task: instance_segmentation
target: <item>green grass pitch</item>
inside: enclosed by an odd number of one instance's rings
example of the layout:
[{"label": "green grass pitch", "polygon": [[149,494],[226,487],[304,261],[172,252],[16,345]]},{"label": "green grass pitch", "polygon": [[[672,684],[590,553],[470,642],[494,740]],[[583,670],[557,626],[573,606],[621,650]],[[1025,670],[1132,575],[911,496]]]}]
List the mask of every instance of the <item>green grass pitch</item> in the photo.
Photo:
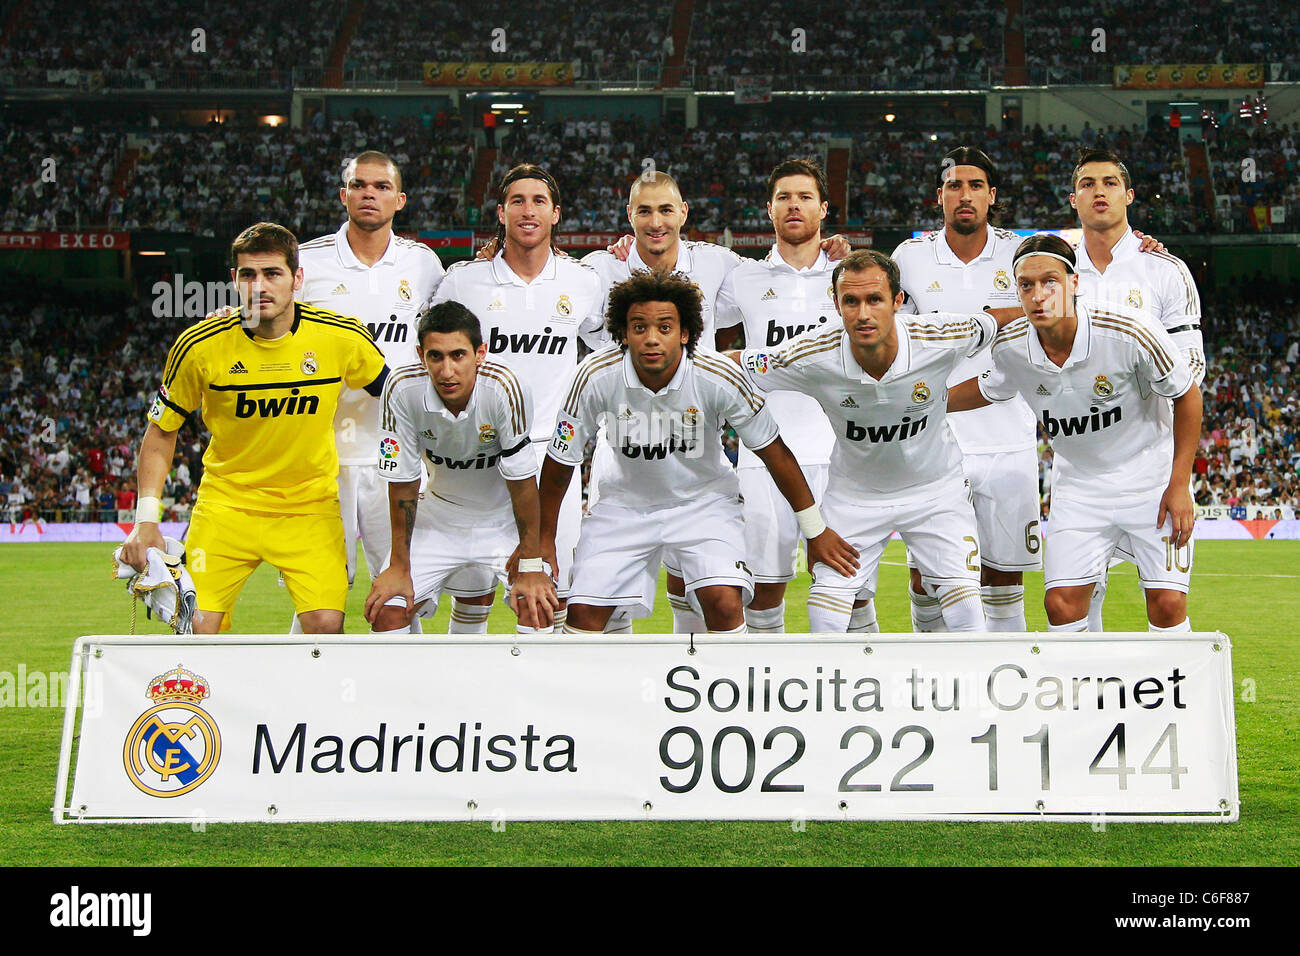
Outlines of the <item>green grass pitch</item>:
[{"label": "green grass pitch", "polygon": [[[513,823],[495,832],[489,823],[209,825],[200,833],[185,825],[129,826],[54,826],[51,815],[63,712],[61,707],[0,707],[0,865],[534,865],[551,864],[692,865],[696,864],[1218,866],[1292,865],[1300,856],[1300,754],[1298,685],[1300,681],[1300,542],[1207,542],[1199,544],[1189,611],[1196,630],[1222,630],[1232,637],[1242,821],[1232,825],[1109,824],[1100,832],[1087,824],[893,822],[881,823],[810,822],[799,832],[788,823],[721,822]],[[111,580],[107,545],[21,544],[0,548],[0,577],[6,584],[0,620],[0,672],[60,672],[68,669],[72,644],[82,634],[127,632],[131,608],[122,583]],[[235,614],[239,631],[287,631],[291,606],[273,571],[263,566],[247,587]],[[879,614],[883,630],[909,630],[901,544],[891,544],[881,571]],[[1146,627],[1134,567],[1114,568],[1105,617],[1111,630],[1140,630]],[[792,631],[806,629],[806,576],[791,586],[787,622]],[[1044,631],[1041,573],[1026,581],[1030,628]],[[360,613],[365,587],[352,593],[346,630],[361,634],[367,629]],[[668,631],[670,618],[661,590],[656,617],[638,623],[638,632]],[[511,613],[498,606],[489,623],[493,633],[513,630]],[[445,633],[448,613],[445,602],[428,633]],[[138,631],[163,631],[141,613]]]}]

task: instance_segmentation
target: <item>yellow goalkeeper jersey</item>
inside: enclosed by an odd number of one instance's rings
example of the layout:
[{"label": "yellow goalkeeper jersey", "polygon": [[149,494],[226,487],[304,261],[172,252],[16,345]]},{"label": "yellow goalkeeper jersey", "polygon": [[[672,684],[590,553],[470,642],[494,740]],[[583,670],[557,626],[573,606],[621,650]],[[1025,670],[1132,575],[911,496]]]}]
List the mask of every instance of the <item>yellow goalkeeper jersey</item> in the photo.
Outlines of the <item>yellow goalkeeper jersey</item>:
[{"label": "yellow goalkeeper jersey", "polygon": [[195,323],[178,337],[168,354],[161,387],[147,417],[165,431],[176,431],[192,412],[199,408],[212,437],[203,458],[204,472],[199,491],[201,501],[255,511],[296,514],[323,514],[338,510],[338,463],[333,421],[342,384],[380,395],[387,372],[384,357],[367,330],[355,319],[295,302],[295,318],[290,332],[274,341],[259,338],[243,328],[240,312]]}]

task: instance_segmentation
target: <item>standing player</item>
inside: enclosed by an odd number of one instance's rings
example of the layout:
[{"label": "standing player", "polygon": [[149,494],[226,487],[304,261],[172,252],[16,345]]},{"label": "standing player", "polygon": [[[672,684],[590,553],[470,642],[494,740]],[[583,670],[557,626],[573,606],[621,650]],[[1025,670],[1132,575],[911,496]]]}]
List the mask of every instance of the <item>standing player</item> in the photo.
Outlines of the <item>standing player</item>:
[{"label": "standing player", "polygon": [[[395,216],[407,203],[399,168],[385,153],[366,150],[345,166],[339,197],[347,212],[347,220],[336,233],[312,240],[299,247],[304,276],[302,301],[359,319],[370,331],[390,368],[409,364],[420,307],[429,301],[444,272],[436,252],[421,243],[394,235],[392,224]],[[374,451],[379,439],[379,402],[356,389],[343,390],[334,426],[340,466],[339,493],[346,545],[349,587],[355,578],[358,533],[360,537],[371,577],[387,564],[391,542],[386,487],[374,465]]]},{"label": "standing player", "polygon": [[[1185,605],[1193,559],[1192,534],[1196,510],[1190,492],[1191,469],[1201,430],[1202,399],[1193,375],[1168,333],[1140,311],[1110,304],[1076,302],[1079,280],[1074,271],[1075,252],[1055,236],[1033,236],[1021,243],[1014,260],[1016,283],[1026,316],[1007,325],[994,340],[992,370],[950,390],[950,408],[971,408],[1021,395],[1038,415],[1055,454],[1051,516],[1045,562],[1046,604],[1050,630],[1088,630],[1088,604],[1095,583],[1103,577],[1113,551],[1122,546],[1135,558],[1146,597],[1149,626],[1152,631],[1190,631]],[[1172,424],[1164,412],[1172,400]]]},{"label": "standing player", "polygon": [[341,633],[347,594],[347,574],[338,498],[338,457],[330,432],[341,384],[379,396],[388,370],[381,352],[358,321],[293,301],[303,282],[296,240],[290,231],[274,223],[258,223],[242,232],[231,246],[232,278],[238,285],[243,306],[231,316],[203,320],[180,334],[168,356],[163,379],[138,456],[138,519],[123,549],[123,560],[143,570],[147,547],[164,547],[158,525],[161,489],[172,464],[178,428],[199,408],[211,435],[186,547],[198,597],[195,633],[215,633],[226,628],[237,595],[250,574],[265,560],[280,569],[304,630],[309,633]]},{"label": "standing player", "polygon": [[[1127,210],[1135,196],[1129,171],[1116,155],[1105,150],[1089,150],[1081,156],[1073,173],[1070,201],[1078,214],[1084,237],[1076,253],[1079,291],[1085,301],[1110,309],[1138,309],[1149,313],[1173,339],[1199,387],[1204,378],[1205,370],[1199,293],[1184,261],[1164,251],[1146,251],[1128,225]],[[1090,629],[1101,632],[1106,580],[1103,574],[1089,608]],[[1129,558],[1121,547],[1117,557]]]},{"label": "standing player", "polygon": [[[488,352],[530,388],[537,406],[532,428],[533,447],[539,464],[545,456],[565,385],[578,361],[578,338],[597,349],[603,342],[602,293],[600,278],[592,268],[553,252],[553,231],[561,217],[559,186],[549,172],[536,165],[516,165],[503,178],[498,190],[498,253],[491,259],[460,262],[450,268],[435,294],[433,302],[458,301],[484,322]],[[459,574],[445,588],[457,598],[453,608],[453,632],[485,633],[492,596],[483,592],[494,584],[480,576]],[[562,505],[557,540],[557,590],[562,602],[566,598],[581,512],[580,488],[575,484]],[[562,625],[565,613],[562,604],[555,621]]]},{"label": "standing player", "polygon": [[728,421],[767,465],[808,532],[810,555],[848,574],[856,564],[856,553],[822,522],[811,492],[762,401],[731,362],[696,346],[703,329],[700,290],[678,276],[646,270],[615,286],[609,296],[608,329],[618,342],[586,358],[568,384],[540,481],[544,546],[553,539],[560,505],[585,444],[603,417],[607,421],[617,463],[599,501],[584,523],[576,560],[570,614],[565,630],[571,633],[601,633],[616,607],[631,606],[642,616],[652,611],[660,559],[671,559],[684,575],[687,588],[711,632],[742,633],[745,629],[742,592],[753,592],[745,561],[738,484],[728,465],[712,448],[721,422]]},{"label": "standing player", "polygon": [[898,529],[922,572],[923,587],[939,602],[946,631],[983,631],[986,627],[979,588],[980,548],[968,483],[963,474],[960,451],[947,426],[945,384],[954,366],[991,342],[999,321],[986,313],[895,316],[904,301],[896,264],[876,250],[859,250],[838,265],[831,276],[841,327],[803,336],[777,351],[755,348],[732,354],[758,388],[800,391],[815,398],[831,422],[836,437],[824,505],[827,518],[863,556],[860,568],[851,576],[828,567],[815,568],[808,604],[812,631],[846,633],[856,595],[874,592],[877,567],[893,530]]},{"label": "standing player", "polygon": [[[1022,398],[950,417],[948,422],[963,454],[963,471],[970,481],[981,546],[981,595],[990,631],[1025,632],[1023,572],[1040,567],[1037,440],[1033,415]],[[1021,315],[1012,279],[1011,258],[1020,239],[1013,232],[992,227],[987,220],[996,200],[998,176],[991,159],[978,148],[962,146],[945,154],[936,181],[937,197],[943,212],[944,229],[902,242],[893,253],[907,298],[901,311],[914,313],[974,311],[987,308],[1007,320]],[[909,592],[914,631],[933,631],[943,625],[938,601],[923,592],[919,570],[912,566]],[[945,385],[959,384],[988,368],[987,350],[959,362]]]},{"label": "standing player", "polygon": [[[827,183],[821,167],[808,159],[792,159],[775,166],[767,180],[767,210],[775,232],[775,243],[764,260],[744,260],[725,280],[719,295],[718,322],[723,325],[743,325],[746,344],[753,348],[774,348],[806,332],[822,331],[836,314],[830,281],[834,264],[822,248],[821,225],[827,214]],[[738,459],[738,473],[744,508],[747,561],[755,579],[754,596],[744,615],[750,632],[783,632],[785,628],[785,589],[793,577],[800,533],[792,508],[780,494],[767,469],[749,447],[742,443]],[[813,397],[793,391],[772,391],[767,398],[769,408],[815,495],[820,499],[826,488],[828,465],[835,439],[825,413]],[[878,631],[873,600],[853,609],[850,631]]]},{"label": "standing player", "polygon": [[[443,302],[426,312],[419,322],[417,340],[421,364],[396,368],[384,389],[377,472],[387,481],[393,546],[391,562],[375,580],[366,603],[366,615],[377,632],[407,632],[416,608],[427,600],[435,605],[448,577],[462,567],[484,568],[505,584],[508,568],[518,561],[519,575],[510,596],[522,630],[548,629],[559,601],[541,560],[536,458],[530,447],[531,394],[512,371],[489,361],[477,319],[459,302]],[[425,506],[417,511],[421,476],[425,460],[435,476]]]}]

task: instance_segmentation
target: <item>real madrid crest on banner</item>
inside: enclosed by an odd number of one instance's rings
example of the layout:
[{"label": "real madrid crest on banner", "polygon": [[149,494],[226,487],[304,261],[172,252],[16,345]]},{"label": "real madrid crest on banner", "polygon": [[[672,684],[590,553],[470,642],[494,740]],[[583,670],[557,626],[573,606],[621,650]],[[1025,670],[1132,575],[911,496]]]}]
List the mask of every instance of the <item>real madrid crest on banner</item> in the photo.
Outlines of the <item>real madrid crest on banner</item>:
[{"label": "real madrid crest on banner", "polygon": [[1126,300],[1126,302],[1130,307],[1139,309],[1143,307],[1143,301],[1140,289],[1134,288],[1129,290]]},{"label": "real madrid crest on banner", "polygon": [[913,403],[919,405],[929,401],[931,394],[930,389],[924,380],[915,384],[913,389],[911,398]]},{"label": "real madrid crest on banner", "polygon": [[1011,280],[1006,271],[1000,268],[995,274],[993,282],[996,290],[1001,291],[1006,291],[1010,289],[1011,285]]},{"label": "real madrid crest on banner", "polygon": [[572,306],[570,298],[567,294],[561,294],[556,303],[556,311],[559,315],[566,316],[570,315],[572,311]]},{"label": "real madrid crest on banner", "polygon": [[301,366],[301,371],[306,375],[314,375],[318,368],[315,353],[312,351],[306,351],[303,355]]},{"label": "real madrid crest on banner", "polygon": [[412,298],[412,293],[410,284],[407,279],[402,279],[399,284],[398,289],[398,296],[405,302],[410,302]]},{"label": "real madrid crest on banner", "polygon": [[1093,390],[1098,397],[1105,398],[1110,396],[1113,392],[1113,387],[1105,375],[1098,375],[1095,379]]},{"label": "real madrid crest on banner", "polygon": [[146,696],[155,703],[139,717],[127,735],[123,753],[124,768],[135,786],[150,796],[168,798],[188,793],[202,784],[216,768],[221,752],[220,732],[213,718],[197,705],[211,694],[207,681],[178,665],[175,669],[153,679],[146,690]]}]

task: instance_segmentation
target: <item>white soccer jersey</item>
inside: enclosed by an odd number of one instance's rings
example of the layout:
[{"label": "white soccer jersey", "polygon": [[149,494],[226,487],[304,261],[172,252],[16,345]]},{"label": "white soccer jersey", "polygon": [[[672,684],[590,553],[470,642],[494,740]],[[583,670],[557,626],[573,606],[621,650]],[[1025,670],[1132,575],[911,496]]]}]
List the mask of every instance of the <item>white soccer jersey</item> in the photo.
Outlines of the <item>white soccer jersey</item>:
[{"label": "white soccer jersey", "polygon": [[[742,262],[741,257],[722,246],[713,243],[681,240],[674,271],[682,273],[699,287],[702,293],[702,314],[704,330],[699,340],[700,345],[709,349],[714,349],[716,328],[715,319],[718,292],[727,276]],[[633,244],[627,260],[621,261],[614,255],[604,250],[594,251],[580,260],[595,269],[602,279],[604,295],[601,308],[602,316],[607,311],[608,295],[613,285],[629,278],[633,271],[649,269]]]},{"label": "white soccer jersey", "polygon": [[467,307],[481,322],[483,339],[495,361],[508,366],[529,388],[534,399],[533,441],[547,441],[568,382],[578,361],[578,340],[580,336],[594,349],[603,345],[599,332],[603,328],[601,279],[592,268],[569,258],[551,255],[541,273],[532,282],[525,282],[506,264],[503,252],[492,259],[454,263],[434,295],[433,304],[451,299]]},{"label": "white soccer jersey", "polygon": [[[902,242],[892,253],[901,273],[901,286],[907,297],[901,311],[913,313],[944,312],[968,313],[987,307],[1004,308],[1020,306],[1011,261],[1021,238],[1011,231],[986,226],[987,241],[979,256],[966,264],[952,252],[943,229]],[[1023,401],[1013,401],[950,416],[949,424],[964,454],[987,454],[1036,448],[1036,437],[1032,412]],[[991,364],[987,350],[960,362],[946,384],[958,384],[982,373]]]},{"label": "white soccer jersey", "polygon": [[[313,305],[356,318],[370,330],[391,369],[416,361],[416,329],[421,308],[429,299],[445,273],[437,254],[425,244],[393,235],[383,256],[369,268],[359,261],[347,241],[348,222],[336,232],[299,245],[304,278],[301,300]],[[341,465],[371,465],[379,429],[378,403],[362,390],[343,389],[335,419],[335,435]]]},{"label": "white soccer jersey", "polygon": [[1191,274],[1182,260],[1166,252],[1140,252],[1141,242],[1131,230],[1127,230],[1112,249],[1112,260],[1103,273],[1091,261],[1083,241],[1076,250],[1079,295],[1095,307],[1143,310],[1167,331],[1186,359],[1198,384],[1203,381],[1205,370],[1200,298]]},{"label": "white soccer jersey", "polygon": [[[774,245],[763,260],[744,259],[723,283],[718,298],[717,325],[724,328],[743,323],[746,347],[771,351],[804,333],[840,326],[830,282],[834,265],[822,251],[813,266],[800,270],[785,262]],[[771,391],[767,403],[787,445],[802,466],[828,463],[836,440],[826,416],[813,398],[793,391]],[[737,463],[741,467],[761,466],[759,459],[742,443]]]},{"label": "white soccer jersey", "polygon": [[1103,503],[1132,495],[1147,495],[1168,485],[1172,463],[1173,434],[1160,409],[1194,385],[1191,373],[1169,335],[1146,315],[1136,310],[1114,307],[1096,308],[1079,306],[1078,327],[1069,358],[1061,368],[1047,358],[1036,332],[1026,317],[1010,323],[997,335],[993,348],[994,366],[978,381],[981,392],[992,401],[1005,400],[1018,393],[1028,401],[1054,450],[1053,499],[1065,496]]},{"label": "white soccer jersey", "polygon": [[860,367],[854,356],[843,328],[804,337],[776,352],[749,348],[742,354],[742,368],[759,389],[795,389],[815,398],[829,419],[837,440],[830,461],[828,489],[843,498],[874,496],[906,497],[947,476],[961,477],[961,454],[948,426],[946,380],[957,362],[984,347],[996,335],[996,322],[986,313],[965,314],[935,313],[918,316],[897,315],[898,354],[879,382]]},{"label": "white soccer jersey", "polygon": [[381,438],[377,444],[379,473],[389,481],[404,482],[420,479],[422,462],[432,479],[427,494],[437,509],[449,508],[469,521],[512,514],[511,503],[505,481],[532,478],[538,473],[537,457],[532,453],[529,432],[533,402],[527,388],[511,370],[493,361],[481,364],[467,407],[457,416],[448,411],[423,365],[411,364],[390,373],[381,400]]},{"label": "white soccer jersey", "polygon": [[660,392],[652,392],[640,382],[629,355],[613,344],[589,356],[570,379],[547,454],[566,465],[580,465],[585,444],[604,418],[614,460],[612,471],[601,486],[601,502],[640,510],[674,505],[685,499],[714,494],[735,496],[738,492],[736,474],[724,457],[716,436],[725,419],[751,447],[762,449],[778,437],[778,430],[760,395],[753,390],[732,360],[704,350],[683,357],[676,374]]}]

